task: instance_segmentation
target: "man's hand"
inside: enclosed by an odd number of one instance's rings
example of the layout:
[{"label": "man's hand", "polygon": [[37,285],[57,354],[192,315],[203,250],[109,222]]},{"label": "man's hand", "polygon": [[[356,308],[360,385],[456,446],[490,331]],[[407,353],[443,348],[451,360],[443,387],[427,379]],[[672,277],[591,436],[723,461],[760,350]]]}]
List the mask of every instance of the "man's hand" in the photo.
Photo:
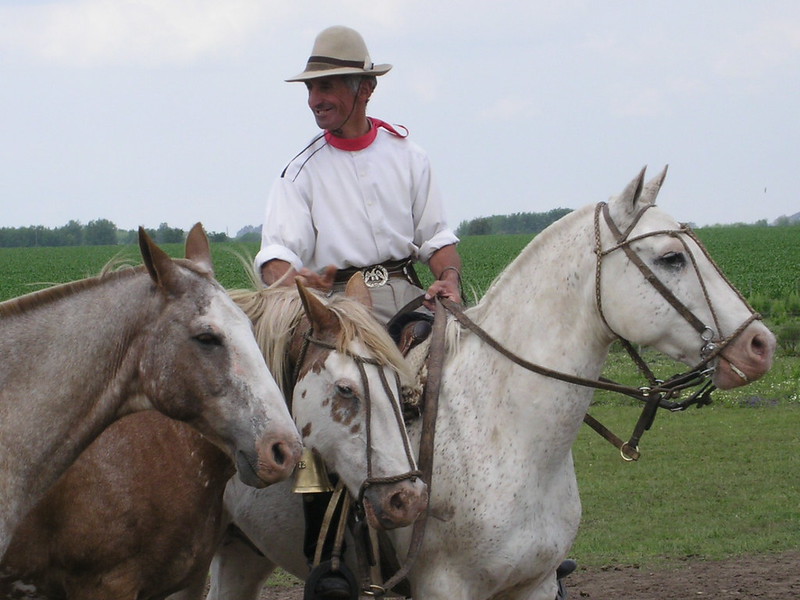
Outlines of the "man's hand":
[{"label": "man's hand", "polygon": [[321,274],[304,267],[296,274],[303,280],[303,284],[309,287],[317,289],[328,293],[332,288],[334,284],[337,271],[337,267],[331,264],[325,268]]},{"label": "man's hand", "polygon": [[321,274],[304,267],[297,272],[290,263],[277,259],[273,259],[262,265],[261,273],[262,279],[266,285],[270,285],[295,286],[295,276],[302,277],[302,283],[307,287],[314,288],[326,292],[330,291],[334,283],[337,270],[335,266],[331,265],[325,268]]},{"label": "man's hand", "polygon": [[431,311],[435,311],[435,306],[434,297],[443,297],[460,304],[462,301],[460,291],[460,283],[456,272],[450,271],[456,274],[456,278],[447,278],[443,280],[437,280],[429,287],[425,295],[424,305]]},{"label": "man's hand", "polygon": [[462,300],[461,295],[461,260],[455,245],[447,245],[434,252],[430,258],[429,265],[432,272],[437,279],[428,289],[425,295],[424,305],[430,310],[435,310],[434,297],[443,297],[460,304]]}]

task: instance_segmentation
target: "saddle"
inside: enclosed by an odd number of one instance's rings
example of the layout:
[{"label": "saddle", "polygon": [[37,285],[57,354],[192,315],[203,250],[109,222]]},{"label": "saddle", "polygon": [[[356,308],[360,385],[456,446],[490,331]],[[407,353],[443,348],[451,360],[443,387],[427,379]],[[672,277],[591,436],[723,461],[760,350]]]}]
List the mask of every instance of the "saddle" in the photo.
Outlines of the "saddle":
[{"label": "saddle", "polygon": [[428,338],[432,330],[433,315],[415,310],[421,306],[425,297],[421,295],[402,307],[392,319],[387,323],[386,328],[390,335],[394,340],[403,356],[407,356],[410,350]]},{"label": "saddle", "polygon": [[[411,321],[405,324],[401,330],[398,343],[398,347],[403,356],[408,356],[410,350],[417,346],[428,338],[432,330],[431,320],[427,318]],[[420,313],[411,313],[416,317],[428,317]]]}]

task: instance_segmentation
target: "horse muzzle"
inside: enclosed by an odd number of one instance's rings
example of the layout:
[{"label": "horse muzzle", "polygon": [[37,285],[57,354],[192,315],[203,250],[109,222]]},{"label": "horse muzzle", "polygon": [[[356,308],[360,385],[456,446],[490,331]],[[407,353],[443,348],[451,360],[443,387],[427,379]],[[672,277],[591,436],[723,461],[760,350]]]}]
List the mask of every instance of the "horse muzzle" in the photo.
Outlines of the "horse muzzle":
[{"label": "horse muzzle", "polygon": [[409,479],[397,482],[376,484],[370,487],[364,492],[363,503],[365,513],[370,526],[377,530],[387,530],[410,525],[426,510],[428,501],[427,485],[418,477],[413,480]]},{"label": "horse muzzle", "polygon": [[748,327],[730,344],[719,355],[715,372],[712,382],[720,389],[730,389],[748,384],[756,380],[769,371],[772,365],[776,344],[776,337],[761,322],[754,322]]},{"label": "horse muzzle", "polygon": [[235,453],[235,460],[238,473],[243,483],[252,487],[261,488],[287,479],[292,473],[301,456],[302,445],[298,435],[277,435],[266,436],[257,442],[255,453],[250,453],[240,449]]}]

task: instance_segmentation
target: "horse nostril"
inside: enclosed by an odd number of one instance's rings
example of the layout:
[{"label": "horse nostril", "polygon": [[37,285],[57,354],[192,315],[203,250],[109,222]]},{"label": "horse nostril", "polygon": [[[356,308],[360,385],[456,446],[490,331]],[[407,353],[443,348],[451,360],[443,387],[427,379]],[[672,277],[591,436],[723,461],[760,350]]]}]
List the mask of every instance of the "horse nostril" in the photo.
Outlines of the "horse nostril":
[{"label": "horse nostril", "polygon": [[390,502],[390,506],[394,509],[398,511],[404,510],[406,505],[402,492],[399,492],[391,496]]},{"label": "horse nostril", "polygon": [[272,452],[275,463],[279,465],[283,465],[286,460],[286,454],[281,443],[275,443],[272,447]]}]

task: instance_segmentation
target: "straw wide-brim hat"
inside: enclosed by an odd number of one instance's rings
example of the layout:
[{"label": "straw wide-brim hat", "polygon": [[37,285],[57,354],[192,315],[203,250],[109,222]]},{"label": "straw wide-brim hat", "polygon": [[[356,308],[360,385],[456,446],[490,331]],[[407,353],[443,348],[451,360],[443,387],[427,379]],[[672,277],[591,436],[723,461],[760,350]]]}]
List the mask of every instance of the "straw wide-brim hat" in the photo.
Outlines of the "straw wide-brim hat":
[{"label": "straw wide-brim hat", "polygon": [[285,80],[289,82],[297,82],[324,77],[357,74],[379,76],[385,74],[393,67],[389,64],[381,64],[375,65],[372,61],[363,38],[357,31],[348,27],[340,26],[333,26],[324,30],[317,36],[304,72]]}]

